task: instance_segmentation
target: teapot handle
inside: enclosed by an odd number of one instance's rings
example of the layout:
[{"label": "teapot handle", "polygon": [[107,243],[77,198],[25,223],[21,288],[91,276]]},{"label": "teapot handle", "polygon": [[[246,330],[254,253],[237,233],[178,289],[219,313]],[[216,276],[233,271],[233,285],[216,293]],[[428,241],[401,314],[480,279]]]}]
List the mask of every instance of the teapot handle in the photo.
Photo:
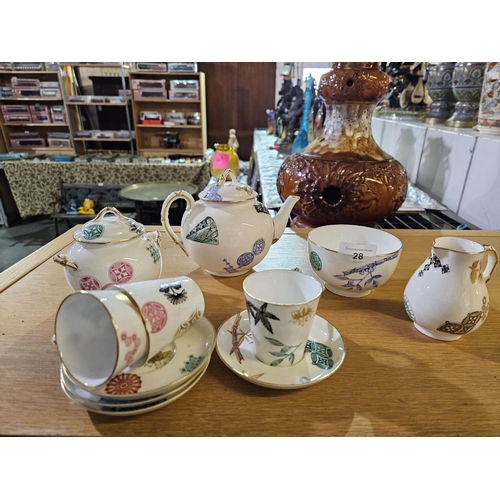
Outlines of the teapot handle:
[{"label": "teapot handle", "polygon": [[161,219],[162,225],[167,233],[175,243],[179,245],[187,256],[189,256],[180,238],[176,235],[171,226],[169,222],[168,215],[169,210],[172,203],[178,199],[183,199],[187,202],[186,211],[191,210],[194,206],[195,203],[194,198],[187,192],[182,190],[171,193],[165,200],[162,206],[161,213]]},{"label": "teapot handle", "polygon": [[484,245],[485,250],[487,253],[487,264],[483,276],[486,284],[488,282],[496,267],[498,263],[499,259],[498,253],[495,248],[490,245]]}]

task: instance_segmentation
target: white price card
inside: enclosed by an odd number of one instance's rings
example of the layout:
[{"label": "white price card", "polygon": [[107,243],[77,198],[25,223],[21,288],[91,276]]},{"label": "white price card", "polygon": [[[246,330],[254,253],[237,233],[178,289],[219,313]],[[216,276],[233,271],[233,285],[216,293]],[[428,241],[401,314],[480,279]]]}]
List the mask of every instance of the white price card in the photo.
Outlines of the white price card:
[{"label": "white price card", "polygon": [[375,257],[377,250],[377,245],[373,244],[361,243],[352,243],[341,241],[339,244],[339,248],[338,250],[339,254],[343,254],[351,256],[353,261],[358,261],[362,262],[365,258],[370,257]]}]

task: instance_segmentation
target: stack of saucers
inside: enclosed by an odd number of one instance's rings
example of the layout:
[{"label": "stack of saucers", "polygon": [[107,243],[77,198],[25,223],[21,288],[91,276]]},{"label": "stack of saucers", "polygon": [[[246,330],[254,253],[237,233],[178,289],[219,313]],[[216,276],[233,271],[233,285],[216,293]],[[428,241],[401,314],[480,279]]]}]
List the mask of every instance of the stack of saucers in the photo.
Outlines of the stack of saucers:
[{"label": "stack of saucers", "polygon": [[73,378],[62,363],[60,370],[60,377],[62,389],[69,398],[92,412],[109,415],[128,416],[149,412],[170,404],[188,392],[203,376],[208,366],[216,341],[216,331],[210,321],[203,317],[185,331],[183,335],[140,367],[130,369],[117,375],[106,383],[95,387],[87,387]]}]

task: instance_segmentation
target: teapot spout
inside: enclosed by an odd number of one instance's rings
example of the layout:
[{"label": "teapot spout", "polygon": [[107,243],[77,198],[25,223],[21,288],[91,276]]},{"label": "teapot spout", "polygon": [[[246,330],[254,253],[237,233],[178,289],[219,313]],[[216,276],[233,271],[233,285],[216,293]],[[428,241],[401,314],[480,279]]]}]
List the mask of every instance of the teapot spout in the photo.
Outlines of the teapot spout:
[{"label": "teapot spout", "polygon": [[282,235],[287,225],[288,219],[291,213],[294,206],[300,198],[298,196],[290,195],[285,201],[278,213],[274,216],[273,220],[274,226],[274,232],[273,243],[275,243]]}]

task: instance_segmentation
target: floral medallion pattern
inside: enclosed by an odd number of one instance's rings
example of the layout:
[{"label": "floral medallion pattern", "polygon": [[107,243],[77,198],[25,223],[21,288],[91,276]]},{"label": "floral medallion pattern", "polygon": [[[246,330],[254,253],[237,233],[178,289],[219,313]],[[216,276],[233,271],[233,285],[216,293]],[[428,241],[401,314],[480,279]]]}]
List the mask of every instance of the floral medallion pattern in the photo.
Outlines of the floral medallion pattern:
[{"label": "floral medallion pattern", "polygon": [[230,263],[230,261],[226,258],[223,259],[224,264],[224,268],[228,273],[232,273],[237,272],[241,269],[245,267],[250,265],[253,261],[256,255],[260,254],[264,251],[266,243],[263,238],[259,238],[259,239],[255,241],[252,247],[252,251],[243,253],[237,258],[236,267]]},{"label": "floral medallion pattern", "polygon": [[82,290],[88,290],[86,291],[95,290],[99,290],[101,289],[101,285],[99,281],[95,278],[91,276],[85,276],[80,279],[80,286]]},{"label": "floral medallion pattern", "polygon": [[126,262],[121,261],[117,261],[110,266],[108,270],[108,275],[113,284],[121,284],[130,281],[133,276],[134,272],[132,266]]},{"label": "floral medallion pattern", "polygon": [[163,329],[167,322],[168,315],[165,307],[161,304],[155,301],[149,301],[142,306],[141,311],[146,321],[150,328],[149,329],[151,334],[157,333]]},{"label": "floral medallion pattern", "polygon": [[322,268],[322,262],[320,257],[315,251],[311,251],[309,256],[311,265],[314,270],[319,272]]},{"label": "floral medallion pattern", "polygon": [[134,394],[138,392],[142,384],[141,377],[135,374],[123,373],[116,376],[107,383],[105,391],[109,394],[115,395],[119,395]]},{"label": "floral medallion pattern", "polygon": [[84,235],[84,239],[87,240],[93,240],[98,238],[101,237],[104,231],[104,226],[100,224],[93,224],[83,229]]}]

